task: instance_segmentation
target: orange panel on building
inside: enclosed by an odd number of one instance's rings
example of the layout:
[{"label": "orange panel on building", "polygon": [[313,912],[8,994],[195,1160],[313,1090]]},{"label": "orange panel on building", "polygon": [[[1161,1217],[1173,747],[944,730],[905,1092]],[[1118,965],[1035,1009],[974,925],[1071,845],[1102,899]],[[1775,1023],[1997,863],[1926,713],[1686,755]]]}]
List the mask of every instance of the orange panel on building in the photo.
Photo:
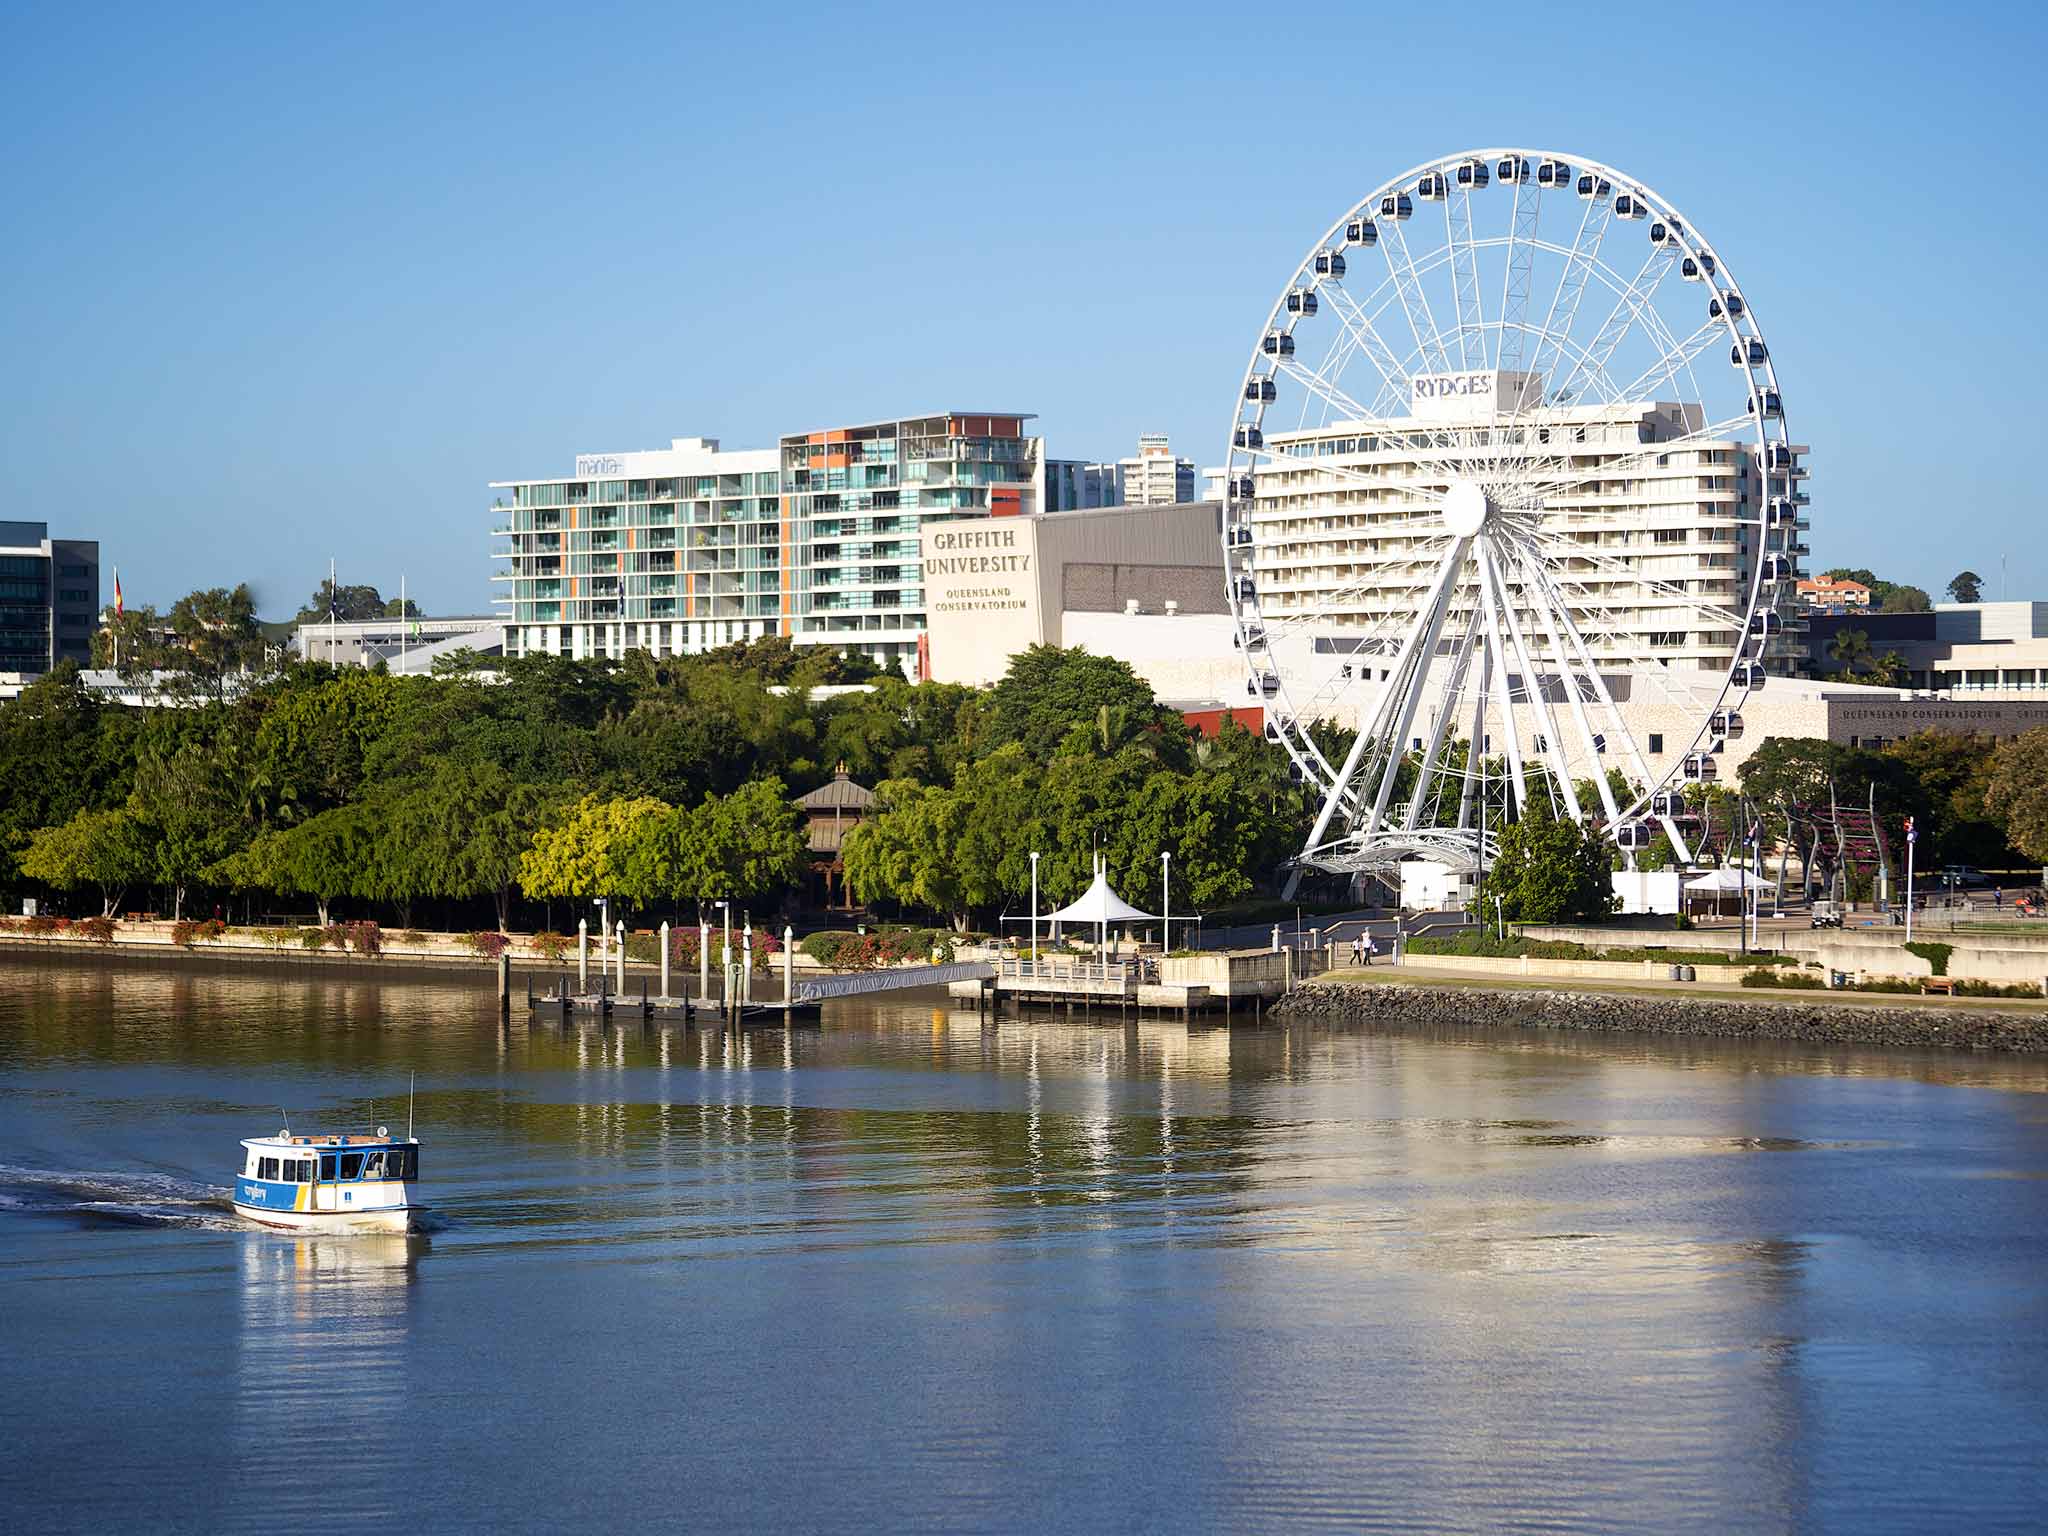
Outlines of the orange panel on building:
[{"label": "orange panel on building", "polygon": [[1016,488],[995,487],[990,490],[990,515],[995,516],[1016,516],[1022,513],[1021,491]]},{"label": "orange panel on building", "polygon": [[1264,709],[1260,706],[1233,707],[1220,705],[1215,708],[1183,711],[1183,718],[1187,725],[1205,738],[1212,738],[1220,734],[1225,718],[1230,719],[1246,730],[1256,734],[1263,733],[1265,722]]}]

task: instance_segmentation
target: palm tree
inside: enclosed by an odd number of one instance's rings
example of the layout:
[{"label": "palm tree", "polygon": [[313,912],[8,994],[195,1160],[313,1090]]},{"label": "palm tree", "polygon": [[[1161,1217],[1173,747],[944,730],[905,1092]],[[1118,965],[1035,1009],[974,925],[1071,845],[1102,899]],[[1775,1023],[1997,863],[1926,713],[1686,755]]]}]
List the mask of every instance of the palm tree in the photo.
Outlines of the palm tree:
[{"label": "palm tree", "polygon": [[1867,663],[1872,653],[1868,633],[1859,629],[1845,628],[1836,633],[1829,647],[1830,656],[1841,668],[1841,676],[1846,679],[1853,679],[1862,666]]}]

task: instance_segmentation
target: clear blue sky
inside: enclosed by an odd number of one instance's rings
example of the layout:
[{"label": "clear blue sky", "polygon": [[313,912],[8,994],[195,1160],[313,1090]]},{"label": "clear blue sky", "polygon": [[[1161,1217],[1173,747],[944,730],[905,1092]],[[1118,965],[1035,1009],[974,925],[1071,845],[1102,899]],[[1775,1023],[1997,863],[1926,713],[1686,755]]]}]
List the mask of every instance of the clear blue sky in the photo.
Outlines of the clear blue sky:
[{"label": "clear blue sky", "polygon": [[1671,199],[1739,270],[1776,357],[1794,436],[1813,445],[1814,564],[1860,564],[1935,589],[1966,564],[1996,583],[2006,553],[2013,596],[2048,597],[2048,519],[2037,477],[2044,326],[2043,14],[2038,5],[1655,8],[1126,6],[709,7],[481,7],[7,6],[0,63],[9,206],[0,255],[0,462],[10,515],[101,540],[133,603],[248,579],[269,615],[289,614],[338,557],[343,579],[410,588],[431,611],[477,610],[489,598],[489,479],[566,471],[576,450],[645,448],[696,433],[759,447],[779,431],[958,405],[1034,411],[1057,457],[1118,456],[1155,429],[1200,463],[1217,462],[1242,364],[1267,307],[1309,242],[1358,195],[1424,157],[1503,143],[1581,153],[1630,170]]}]

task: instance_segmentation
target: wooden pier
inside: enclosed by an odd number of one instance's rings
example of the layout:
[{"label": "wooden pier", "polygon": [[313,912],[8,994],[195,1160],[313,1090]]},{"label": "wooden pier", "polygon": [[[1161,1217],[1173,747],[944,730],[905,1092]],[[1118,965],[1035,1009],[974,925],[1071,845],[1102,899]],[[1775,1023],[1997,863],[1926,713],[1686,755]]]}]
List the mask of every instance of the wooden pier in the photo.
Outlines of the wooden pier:
[{"label": "wooden pier", "polygon": [[1111,1012],[1125,1016],[1149,1013],[1192,1015],[1211,1011],[1261,1013],[1265,1004],[1289,991],[1315,962],[1311,954],[1284,949],[1258,949],[1101,960],[1065,955],[1005,955],[995,962],[990,978],[949,983],[949,993],[956,1002],[999,1011],[1005,1002],[1025,1011],[1036,1005]]},{"label": "wooden pier", "polygon": [[821,1009],[801,999],[763,1001],[732,998],[651,995],[644,980],[638,993],[577,989],[566,973],[549,992],[536,993],[528,977],[527,1006],[530,1015],[558,1014],[565,1018],[575,1015],[681,1023],[687,1028],[777,1028],[818,1024]]}]

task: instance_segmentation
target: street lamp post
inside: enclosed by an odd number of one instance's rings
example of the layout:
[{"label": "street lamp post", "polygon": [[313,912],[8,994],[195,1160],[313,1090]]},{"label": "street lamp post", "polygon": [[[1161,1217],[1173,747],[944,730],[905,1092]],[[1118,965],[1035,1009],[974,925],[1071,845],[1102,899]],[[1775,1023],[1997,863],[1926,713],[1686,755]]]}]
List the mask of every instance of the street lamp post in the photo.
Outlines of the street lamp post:
[{"label": "street lamp post", "polygon": [[1906,891],[1905,942],[1909,944],[1913,941],[1915,859],[1917,832],[1914,818],[1908,817],[1905,824],[1908,847]]},{"label": "street lamp post", "polygon": [[1034,850],[1030,853],[1031,869],[1031,967],[1033,976],[1037,976],[1039,956],[1038,903],[1038,874],[1040,853]]},{"label": "street lamp post", "polygon": [[1162,851],[1162,955],[1170,951],[1170,851]]}]

